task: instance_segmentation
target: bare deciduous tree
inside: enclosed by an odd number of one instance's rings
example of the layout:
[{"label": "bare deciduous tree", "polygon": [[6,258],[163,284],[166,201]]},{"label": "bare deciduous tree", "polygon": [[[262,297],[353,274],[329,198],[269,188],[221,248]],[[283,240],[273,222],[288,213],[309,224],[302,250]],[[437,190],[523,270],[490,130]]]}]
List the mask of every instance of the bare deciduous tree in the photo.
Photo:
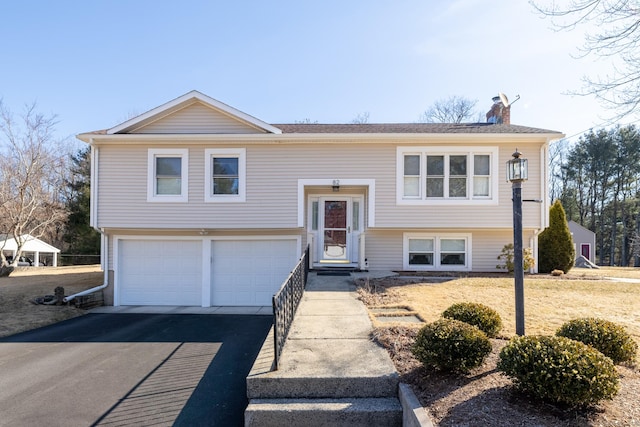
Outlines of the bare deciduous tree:
[{"label": "bare deciduous tree", "polygon": [[363,112],[363,113],[359,113],[351,122],[353,124],[365,124],[369,123],[370,112]]},{"label": "bare deciduous tree", "polygon": [[[55,117],[47,117],[37,112],[34,104],[26,107],[24,112],[18,119],[0,102],[0,232],[5,239],[13,237],[17,244],[17,250],[12,263],[17,263],[25,243],[25,234],[38,238],[63,224],[66,217],[66,210],[62,198],[66,168],[66,154],[60,150],[60,146],[54,138]],[[0,258],[3,268],[7,264],[5,256],[0,247]]]},{"label": "bare deciduous tree", "polygon": [[438,100],[421,115],[419,121],[423,123],[461,123],[471,121],[477,114],[475,108],[478,100],[472,100],[459,96],[451,96],[450,98]]},{"label": "bare deciduous tree", "polygon": [[[569,150],[569,140],[565,139],[561,139],[550,144],[548,152],[549,156],[549,166],[550,170],[549,177],[549,185],[550,203],[558,199],[562,199],[562,195],[566,193],[567,180],[566,177],[566,170],[562,168],[566,161]],[[568,210],[564,200],[563,201],[563,207]]]},{"label": "bare deciduous tree", "polygon": [[593,95],[605,105],[615,111],[614,120],[618,120],[635,112],[640,103],[640,5],[637,0],[573,0],[565,2],[560,6],[558,1],[530,1],[534,8],[542,14],[551,18],[555,28],[559,30],[571,30],[579,26],[588,28],[583,46],[579,48],[584,57],[591,54],[601,57],[611,58],[614,63],[609,75],[604,76],[586,76],[584,80],[586,84],[584,91],[578,93],[584,95]]},{"label": "bare deciduous tree", "polygon": [[297,124],[318,124],[318,121],[316,120],[312,120],[309,118],[305,118],[301,120],[295,120],[294,123]]}]

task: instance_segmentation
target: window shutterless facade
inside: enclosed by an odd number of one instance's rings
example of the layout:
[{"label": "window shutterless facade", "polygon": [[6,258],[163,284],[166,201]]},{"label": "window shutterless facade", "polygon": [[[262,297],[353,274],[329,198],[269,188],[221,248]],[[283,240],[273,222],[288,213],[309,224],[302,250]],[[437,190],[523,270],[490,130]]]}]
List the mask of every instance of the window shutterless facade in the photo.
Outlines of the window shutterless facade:
[{"label": "window shutterless facade", "polygon": [[244,202],[246,199],[246,149],[205,149],[205,169],[206,173],[205,190],[205,201],[212,202]]},{"label": "window shutterless facade", "polygon": [[399,147],[397,151],[397,204],[497,204],[498,184],[498,151],[497,147]]},{"label": "window shutterless facade", "polygon": [[188,149],[149,149],[148,152],[147,202],[188,202]]}]

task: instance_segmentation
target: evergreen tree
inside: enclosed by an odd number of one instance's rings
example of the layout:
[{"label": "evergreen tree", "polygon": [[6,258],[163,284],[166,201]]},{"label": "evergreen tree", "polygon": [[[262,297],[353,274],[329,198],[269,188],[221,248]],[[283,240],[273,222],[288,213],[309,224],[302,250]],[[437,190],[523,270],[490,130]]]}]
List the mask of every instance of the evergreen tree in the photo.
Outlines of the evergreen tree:
[{"label": "evergreen tree", "polygon": [[67,202],[69,213],[66,230],[65,240],[69,245],[68,251],[72,254],[80,254],[95,255],[100,253],[100,234],[89,225],[90,211],[90,148],[88,147],[79,151],[76,155],[72,157],[72,165],[71,174],[67,184],[69,191],[69,198]]},{"label": "evergreen tree", "polygon": [[549,227],[540,233],[538,240],[539,254],[539,271],[542,273],[549,273],[554,270],[562,270],[565,274],[574,266],[575,254],[574,245],[566,218],[565,212],[560,201],[556,200],[550,209]]}]

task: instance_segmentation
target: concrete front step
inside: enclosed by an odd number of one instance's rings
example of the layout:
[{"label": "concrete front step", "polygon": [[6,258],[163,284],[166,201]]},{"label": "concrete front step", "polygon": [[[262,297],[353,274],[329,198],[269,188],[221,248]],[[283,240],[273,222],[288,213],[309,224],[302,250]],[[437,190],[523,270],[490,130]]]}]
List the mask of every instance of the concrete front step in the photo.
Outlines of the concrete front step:
[{"label": "concrete front step", "polygon": [[399,376],[386,351],[368,340],[356,339],[321,339],[319,340],[292,340],[287,342],[285,351],[281,359],[282,368],[276,372],[266,368],[266,364],[256,364],[246,380],[248,399],[295,398],[353,398],[376,397],[397,397],[398,393]]},{"label": "concrete front step", "polygon": [[402,406],[397,398],[345,398],[343,399],[251,399],[245,413],[245,427],[259,426],[261,427],[278,426],[331,427],[356,427],[360,426],[375,427],[393,427],[402,425]]},{"label": "concrete front step", "polygon": [[247,395],[249,399],[256,398],[338,398],[394,397],[398,395],[399,378],[396,374],[383,377],[300,377],[296,378],[266,377],[251,380],[247,378]]}]

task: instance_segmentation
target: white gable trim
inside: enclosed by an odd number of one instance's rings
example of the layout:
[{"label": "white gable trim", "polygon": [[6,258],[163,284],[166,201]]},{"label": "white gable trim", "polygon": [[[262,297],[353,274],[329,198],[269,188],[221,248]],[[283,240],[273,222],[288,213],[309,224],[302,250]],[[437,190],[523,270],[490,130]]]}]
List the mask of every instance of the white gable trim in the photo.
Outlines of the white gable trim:
[{"label": "white gable trim", "polygon": [[155,117],[160,118],[177,109],[184,104],[185,106],[194,101],[198,101],[225,114],[250,124],[268,133],[277,134],[282,134],[281,130],[267,123],[212,98],[197,91],[193,90],[177,98],[125,122],[106,131],[108,135],[116,134],[125,130],[138,127],[147,121]]},{"label": "white gable trim", "polygon": [[367,187],[367,193],[366,197],[368,201],[368,214],[367,218],[369,227],[375,227],[375,179],[343,179],[336,177],[337,178],[323,179],[298,179],[298,186],[297,221],[297,227],[304,227],[305,197],[305,187],[310,186],[324,186],[331,187],[335,179],[339,179],[340,185],[343,186],[363,186]]}]

